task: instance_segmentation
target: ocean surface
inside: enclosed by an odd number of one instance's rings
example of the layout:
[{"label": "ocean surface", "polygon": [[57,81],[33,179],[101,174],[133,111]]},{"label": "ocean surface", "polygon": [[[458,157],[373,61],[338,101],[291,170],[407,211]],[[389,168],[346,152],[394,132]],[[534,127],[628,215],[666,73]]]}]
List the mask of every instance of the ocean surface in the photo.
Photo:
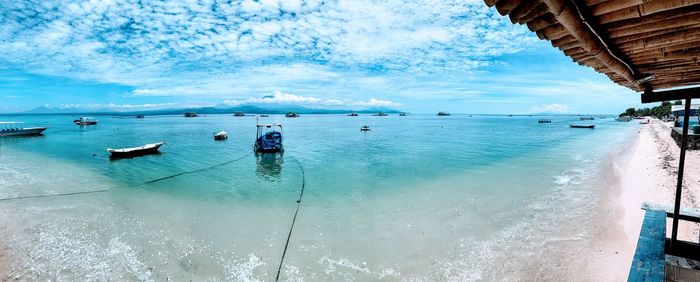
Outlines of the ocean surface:
[{"label": "ocean surface", "polygon": [[[175,116],[147,116],[143,119],[97,115],[98,125],[80,127],[71,122],[77,117],[62,115],[0,116],[1,121],[24,121],[27,126],[50,126],[43,136],[24,138],[0,138],[0,259],[4,261],[0,276],[29,280],[78,280],[275,281],[302,187],[304,192],[279,278],[283,281],[354,281],[525,280],[530,273],[511,269],[542,256],[543,243],[564,238],[586,239],[589,234],[587,226],[604,190],[610,154],[624,146],[636,134],[637,124],[615,122],[613,118],[579,121],[577,116],[551,116],[551,124],[537,124],[539,117],[466,115],[439,117],[434,115],[388,116],[303,115],[297,119],[272,115],[259,121],[283,123],[285,153],[257,155],[251,151],[256,132],[254,116],[211,115],[194,118]],[[130,147],[164,141],[161,154],[111,161],[106,148]],[[569,129],[570,123],[595,123],[596,129]],[[229,131],[228,141],[213,141],[213,132]],[[364,124],[372,127],[370,132],[359,131]]]}]

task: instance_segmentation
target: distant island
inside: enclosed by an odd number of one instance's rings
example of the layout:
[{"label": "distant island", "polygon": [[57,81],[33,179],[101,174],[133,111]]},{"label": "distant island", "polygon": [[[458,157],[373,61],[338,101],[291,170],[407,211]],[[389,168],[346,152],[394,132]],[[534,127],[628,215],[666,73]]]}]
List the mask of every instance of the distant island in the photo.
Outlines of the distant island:
[{"label": "distant island", "polygon": [[194,112],[200,114],[231,114],[235,112],[240,112],[248,114],[284,114],[288,112],[295,112],[299,114],[338,114],[361,113],[367,114],[380,112],[397,114],[402,111],[386,108],[348,109],[324,109],[310,108],[294,105],[261,105],[249,104],[234,106],[222,105],[208,107],[160,109],[135,111],[117,111],[109,109],[92,109],[70,108],[54,108],[43,106],[26,111],[11,114],[70,114],[93,115],[134,115],[138,114],[145,115],[179,115],[188,112]]}]

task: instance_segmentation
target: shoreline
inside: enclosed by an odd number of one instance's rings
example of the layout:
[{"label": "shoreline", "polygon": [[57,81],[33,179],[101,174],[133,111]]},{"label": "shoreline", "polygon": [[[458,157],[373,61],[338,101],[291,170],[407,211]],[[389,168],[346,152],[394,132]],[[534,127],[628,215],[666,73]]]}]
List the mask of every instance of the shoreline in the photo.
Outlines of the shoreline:
[{"label": "shoreline", "polygon": [[[626,148],[614,155],[612,161],[611,184],[604,192],[599,212],[604,218],[593,228],[598,235],[591,238],[605,256],[595,261],[590,273],[599,272],[603,280],[619,281],[627,279],[639,236],[645,213],[641,208],[642,203],[647,202],[669,206],[673,206],[675,197],[676,175],[680,150],[670,135],[671,128],[659,120],[650,118],[650,124],[640,125],[633,142]],[[688,176],[700,170],[700,165],[697,161],[700,156],[700,151],[686,151],[686,171],[682,199],[682,206],[697,206],[698,180]],[[698,228],[691,225],[679,225],[679,237],[689,240],[698,239]],[[670,234],[670,224],[666,234]]]}]

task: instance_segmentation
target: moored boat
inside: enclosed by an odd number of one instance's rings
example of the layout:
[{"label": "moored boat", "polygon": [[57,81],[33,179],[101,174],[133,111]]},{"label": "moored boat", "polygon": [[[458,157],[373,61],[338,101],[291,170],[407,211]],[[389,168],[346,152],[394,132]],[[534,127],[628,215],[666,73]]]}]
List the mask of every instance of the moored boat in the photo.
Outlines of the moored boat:
[{"label": "moored boat", "polygon": [[446,112],[441,112],[443,111],[439,112],[436,114],[439,116],[450,116],[450,114]]},{"label": "moored boat", "polygon": [[214,140],[224,140],[228,138],[227,132],[225,131],[220,131],[222,132],[215,133],[214,136]]},{"label": "moored boat", "polygon": [[349,116],[359,116],[359,114],[357,113],[353,112],[349,114],[347,115]]},{"label": "moored boat", "polygon": [[75,124],[80,125],[94,125],[99,121],[91,117],[80,117],[80,118],[73,121]]},{"label": "moored boat", "polygon": [[299,117],[299,114],[295,112],[287,112],[285,116],[289,118],[292,118]]},{"label": "moored boat", "polygon": [[135,118],[139,119],[143,119],[144,117],[144,115],[138,114],[140,115],[136,115]]},{"label": "moored boat", "polygon": [[198,115],[196,113],[192,112],[185,112],[184,115],[184,117],[198,117]]},{"label": "moored boat", "polygon": [[363,131],[370,131],[370,127],[365,125],[366,126],[362,126],[360,130]]},{"label": "moored boat", "polygon": [[26,128],[22,126],[24,124],[21,122],[0,122],[0,137],[9,136],[24,136],[41,135],[48,127],[30,127]]},{"label": "moored boat", "polygon": [[246,114],[242,112],[236,112],[232,115],[238,117],[242,117],[246,116]]},{"label": "moored boat", "polygon": [[254,150],[256,153],[283,152],[284,150],[282,142],[282,124],[256,124],[257,129],[256,140],[254,146]]},{"label": "moored boat", "polygon": [[374,116],[387,116],[389,115],[383,112],[380,112],[373,115]]},{"label": "moored boat", "polygon": [[572,128],[587,128],[591,129],[595,128],[595,125],[575,125],[573,124],[569,126]]},{"label": "moored boat", "polygon": [[587,120],[594,120],[595,118],[591,116],[587,117],[581,117],[578,119],[582,121]]},{"label": "moored boat", "polygon": [[126,158],[159,153],[159,148],[166,142],[159,142],[157,143],[148,144],[141,146],[137,147],[116,149],[108,148],[107,151],[111,154],[110,158]]},{"label": "moored boat", "polygon": [[258,116],[262,117],[269,117],[269,115],[267,114],[262,114]]}]

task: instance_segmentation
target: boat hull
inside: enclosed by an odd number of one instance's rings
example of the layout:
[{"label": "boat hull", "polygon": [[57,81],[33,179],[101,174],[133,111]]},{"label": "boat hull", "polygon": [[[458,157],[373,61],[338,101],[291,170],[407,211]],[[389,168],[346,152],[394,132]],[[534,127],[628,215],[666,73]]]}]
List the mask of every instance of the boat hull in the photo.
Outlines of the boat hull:
[{"label": "boat hull", "polygon": [[44,127],[35,127],[31,128],[25,128],[21,129],[13,130],[0,131],[0,136],[29,136],[40,135],[48,128]]},{"label": "boat hull", "polygon": [[584,128],[591,129],[595,128],[595,125],[570,125],[571,128]]},{"label": "boat hull", "polygon": [[148,145],[140,147],[123,149],[106,149],[111,154],[110,157],[111,159],[130,158],[147,155],[156,154],[160,154],[159,149],[164,143],[157,143],[150,146]]}]

